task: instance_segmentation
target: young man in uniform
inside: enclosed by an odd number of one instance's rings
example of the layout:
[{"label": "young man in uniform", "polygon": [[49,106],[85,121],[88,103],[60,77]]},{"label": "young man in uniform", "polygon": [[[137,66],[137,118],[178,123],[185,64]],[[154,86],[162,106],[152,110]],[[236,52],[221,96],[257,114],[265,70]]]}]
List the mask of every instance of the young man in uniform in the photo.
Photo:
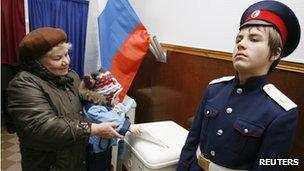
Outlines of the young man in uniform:
[{"label": "young man in uniform", "polygon": [[[290,150],[293,144],[298,118],[298,113],[297,106],[274,86],[267,81],[267,76],[275,67],[279,63],[280,58],[285,57],[292,53],[298,45],[300,37],[300,28],[298,20],[292,10],[282,3],[275,1],[261,1],[250,6],[243,14],[241,19],[239,32],[236,38],[232,59],[233,65],[236,71],[236,76],[225,77],[211,81],[203,98],[184,146],[182,150],[177,170],[184,171],[189,170],[193,171],[202,170],[281,170],[283,165],[276,161],[276,166],[266,166],[261,164],[261,160],[266,159],[287,159]],[[197,150],[198,146],[200,151],[197,156]]]}]

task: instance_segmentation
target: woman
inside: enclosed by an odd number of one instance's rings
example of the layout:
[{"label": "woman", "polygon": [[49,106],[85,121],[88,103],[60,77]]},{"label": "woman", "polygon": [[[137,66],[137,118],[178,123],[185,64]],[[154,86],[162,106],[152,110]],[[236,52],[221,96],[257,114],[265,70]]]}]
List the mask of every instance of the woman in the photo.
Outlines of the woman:
[{"label": "woman", "polygon": [[22,159],[22,170],[26,171],[41,170],[70,170],[77,171],[86,170],[86,149],[89,136],[94,135],[100,136],[108,138],[121,137],[114,129],[117,125],[113,123],[109,123],[93,124],[83,121],[83,116],[81,112],[82,107],[78,93],[78,88],[80,80],[76,73],[69,69],[70,60],[68,52],[72,45],[66,42],[67,38],[66,33],[62,30],[57,28],[44,27],[35,30],[26,35],[21,42],[19,48],[20,66],[21,70],[9,84],[8,91],[8,112],[12,117],[16,126],[20,144],[20,148]]}]

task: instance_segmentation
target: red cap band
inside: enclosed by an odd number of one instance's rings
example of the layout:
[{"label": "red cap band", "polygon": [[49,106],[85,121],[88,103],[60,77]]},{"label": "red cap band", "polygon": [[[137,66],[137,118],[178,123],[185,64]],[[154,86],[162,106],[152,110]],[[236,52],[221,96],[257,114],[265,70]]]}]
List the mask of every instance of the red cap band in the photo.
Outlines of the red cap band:
[{"label": "red cap band", "polygon": [[274,13],[270,11],[264,10],[256,10],[250,15],[248,17],[245,22],[252,20],[261,20],[266,21],[274,25],[275,25],[279,32],[281,36],[282,40],[283,46],[285,45],[287,39],[288,31],[286,26],[282,19],[277,15]]}]

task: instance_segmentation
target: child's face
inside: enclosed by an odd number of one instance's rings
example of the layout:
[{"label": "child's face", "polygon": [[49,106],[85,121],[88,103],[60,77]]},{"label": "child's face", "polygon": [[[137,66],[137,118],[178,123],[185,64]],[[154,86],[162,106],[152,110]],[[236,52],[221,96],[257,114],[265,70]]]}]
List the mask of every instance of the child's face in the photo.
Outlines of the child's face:
[{"label": "child's face", "polygon": [[114,97],[113,98],[111,102],[111,105],[114,106],[118,104],[119,102],[119,98],[118,94]]},{"label": "child's face", "polygon": [[268,44],[269,42],[269,38],[268,34],[263,27],[246,27],[240,30],[236,38],[235,47],[234,47],[232,59],[234,68],[237,70],[239,74],[245,74],[251,76],[265,75],[268,71],[269,68],[273,61],[270,60],[270,49]]}]

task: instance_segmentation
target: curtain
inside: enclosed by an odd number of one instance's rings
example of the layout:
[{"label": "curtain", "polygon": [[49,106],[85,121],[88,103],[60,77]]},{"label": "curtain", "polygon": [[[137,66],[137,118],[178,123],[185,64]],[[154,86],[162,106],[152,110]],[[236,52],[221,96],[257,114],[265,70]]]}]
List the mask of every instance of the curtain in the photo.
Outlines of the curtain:
[{"label": "curtain", "polygon": [[83,76],[83,70],[85,46],[87,22],[88,8],[89,2],[85,0],[28,0],[29,12],[29,16],[30,30],[33,30],[37,28],[46,26],[62,28],[66,32],[68,37],[68,41],[72,43],[72,50],[70,51],[71,63],[71,67],[81,76]]},{"label": "curtain", "polygon": [[25,35],[25,26],[24,5],[24,0],[1,0],[1,64],[5,64],[16,65],[18,62],[18,50],[19,44],[22,39]]}]

